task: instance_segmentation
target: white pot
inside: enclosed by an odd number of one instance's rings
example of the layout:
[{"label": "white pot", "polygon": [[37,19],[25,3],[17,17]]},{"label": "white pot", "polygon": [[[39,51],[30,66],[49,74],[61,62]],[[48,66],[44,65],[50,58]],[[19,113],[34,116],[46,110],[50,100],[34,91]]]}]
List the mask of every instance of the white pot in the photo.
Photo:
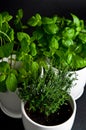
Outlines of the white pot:
[{"label": "white pot", "polygon": [[21,118],[21,102],[19,98],[16,93],[12,92],[6,92],[2,93],[1,91],[0,96],[0,106],[2,111],[7,115],[14,118]]},{"label": "white pot", "polygon": [[75,100],[71,97],[71,98],[70,102],[73,110],[73,112],[71,116],[68,120],[63,123],[59,125],[51,126],[47,126],[41,125],[35,122],[28,117],[25,111],[24,106],[24,102],[21,103],[22,117],[23,123],[25,130],[71,130],[71,129],[73,125],[76,113],[76,104]]},{"label": "white pot", "polygon": [[[84,89],[86,82],[86,67],[82,69],[74,72],[76,73],[74,76],[73,74],[74,78],[76,74],[76,78],[77,78],[73,83],[73,87],[71,89],[70,93],[72,96],[72,98],[73,96],[75,100],[76,100],[81,97],[84,91]],[[74,86],[75,83],[77,85]]]}]

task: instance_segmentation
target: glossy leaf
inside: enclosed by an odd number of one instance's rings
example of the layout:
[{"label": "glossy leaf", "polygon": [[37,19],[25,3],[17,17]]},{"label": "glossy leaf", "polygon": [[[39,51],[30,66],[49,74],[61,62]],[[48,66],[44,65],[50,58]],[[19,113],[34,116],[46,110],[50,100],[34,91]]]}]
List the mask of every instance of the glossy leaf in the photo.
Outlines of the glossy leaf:
[{"label": "glossy leaf", "polygon": [[41,18],[40,14],[37,13],[36,15],[31,17],[28,21],[28,25],[33,26],[34,27],[38,25],[39,27],[41,24]]},{"label": "glossy leaf", "polygon": [[7,89],[10,91],[15,91],[17,86],[17,80],[16,76],[12,73],[8,75],[6,82]]},{"label": "glossy leaf", "polygon": [[58,32],[59,28],[56,24],[47,24],[49,25],[45,25],[44,28],[45,33],[50,34],[56,34]]}]

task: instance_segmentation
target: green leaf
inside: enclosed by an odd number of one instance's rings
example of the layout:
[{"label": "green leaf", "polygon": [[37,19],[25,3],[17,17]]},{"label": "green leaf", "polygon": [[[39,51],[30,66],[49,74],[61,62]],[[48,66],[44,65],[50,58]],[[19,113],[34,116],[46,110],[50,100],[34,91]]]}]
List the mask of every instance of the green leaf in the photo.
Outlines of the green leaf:
[{"label": "green leaf", "polygon": [[62,43],[65,47],[71,47],[69,46],[74,45],[74,43],[72,39],[64,39],[63,38]]},{"label": "green leaf", "polygon": [[6,79],[6,75],[4,74],[0,74],[0,82],[4,81]]},{"label": "green leaf", "polygon": [[80,54],[81,54],[81,57],[86,58],[86,45],[85,44],[81,44],[84,46],[82,46],[82,50]]},{"label": "green leaf", "polygon": [[8,90],[11,91],[15,91],[17,86],[17,80],[16,76],[12,73],[10,74],[9,74],[6,80],[6,85]]},{"label": "green leaf", "polygon": [[44,29],[45,33],[50,34],[55,34],[59,31],[59,27],[55,24],[47,24],[49,25],[44,25]]},{"label": "green leaf", "polygon": [[18,19],[22,19],[23,17],[23,10],[21,9],[19,9],[16,16]]},{"label": "green leaf", "polygon": [[13,50],[14,43],[12,42],[13,43],[9,43],[2,46],[0,46],[0,58],[7,57],[10,55]]},{"label": "green leaf", "polygon": [[71,13],[73,20],[74,23],[77,27],[80,26],[80,22],[79,18],[75,15]]},{"label": "green leaf", "polygon": [[33,37],[31,38],[35,40],[39,40],[43,37],[43,33],[42,30],[39,29],[33,32]]},{"label": "green leaf", "polygon": [[[82,68],[86,66],[86,58],[83,58],[77,55],[76,55],[75,59],[76,63],[76,68],[78,69]],[[77,60],[76,61],[76,59],[77,59]],[[75,66],[75,65],[74,64],[74,66]]]},{"label": "green leaf", "polygon": [[23,39],[21,42],[21,52],[22,50],[25,54],[26,53],[30,52],[30,47],[28,42],[27,39]]},{"label": "green leaf", "polygon": [[26,39],[29,44],[30,42],[30,36],[26,33],[22,32],[18,32],[17,35],[17,37],[20,42],[24,39]]},{"label": "green leaf", "polygon": [[62,33],[63,37],[65,38],[72,39],[73,38],[75,34],[75,30],[73,28],[67,27],[66,27]]},{"label": "green leaf", "polygon": [[14,39],[14,30],[11,28],[10,27],[8,34],[12,42]]},{"label": "green leaf", "polygon": [[7,62],[3,61],[1,62],[0,63],[0,73],[6,73],[10,70],[10,66]]},{"label": "green leaf", "polygon": [[44,17],[42,19],[42,23],[45,24],[52,24],[56,22],[52,19],[54,18]]},{"label": "green leaf", "polygon": [[79,33],[79,37],[82,43],[85,44],[86,44],[86,32],[84,33]]},{"label": "green leaf", "polygon": [[71,53],[69,53],[67,59],[67,63],[70,64],[71,63],[73,59],[72,60],[73,56]]},{"label": "green leaf", "polygon": [[2,14],[3,24],[4,22],[8,22],[14,17],[11,15],[7,12],[2,12]]},{"label": "green leaf", "polygon": [[32,62],[31,67],[31,71],[34,79],[35,78],[36,79],[38,72],[38,70],[39,66],[37,62]]},{"label": "green leaf", "polygon": [[30,47],[31,53],[32,56],[36,56],[37,52],[36,48],[36,44],[35,43],[31,43]]},{"label": "green leaf", "polygon": [[37,13],[36,15],[31,17],[28,21],[28,25],[33,26],[34,27],[38,25],[39,27],[41,24],[41,18],[40,14]]},{"label": "green leaf", "polygon": [[58,49],[59,48],[58,37],[52,36],[52,38],[50,40],[50,49]]}]

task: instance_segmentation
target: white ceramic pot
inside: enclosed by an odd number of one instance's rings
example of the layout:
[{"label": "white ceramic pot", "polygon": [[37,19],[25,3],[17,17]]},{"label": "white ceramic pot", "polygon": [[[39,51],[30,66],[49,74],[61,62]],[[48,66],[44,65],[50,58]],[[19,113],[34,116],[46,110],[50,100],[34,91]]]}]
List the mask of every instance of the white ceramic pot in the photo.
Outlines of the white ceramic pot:
[{"label": "white ceramic pot", "polygon": [[[84,91],[85,83],[86,85],[86,67],[82,69],[74,72],[76,73],[73,75],[75,78],[75,75],[77,79],[73,82],[73,86],[71,89],[70,93],[74,98],[76,100],[81,97]],[[77,85],[74,86],[75,83]]]},{"label": "white ceramic pot", "polygon": [[2,93],[1,91],[0,96],[0,106],[2,111],[7,115],[14,118],[21,118],[21,102],[19,98],[16,93],[12,92],[8,92]]},{"label": "white ceramic pot", "polygon": [[35,122],[28,117],[25,111],[24,106],[24,102],[21,103],[22,117],[23,123],[25,130],[71,130],[71,129],[73,125],[76,113],[76,104],[75,100],[71,97],[71,98],[70,102],[73,110],[73,112],[71,116],[68,120],[63,123],[59,125],[51,126],[47,126],[41,125]]}]

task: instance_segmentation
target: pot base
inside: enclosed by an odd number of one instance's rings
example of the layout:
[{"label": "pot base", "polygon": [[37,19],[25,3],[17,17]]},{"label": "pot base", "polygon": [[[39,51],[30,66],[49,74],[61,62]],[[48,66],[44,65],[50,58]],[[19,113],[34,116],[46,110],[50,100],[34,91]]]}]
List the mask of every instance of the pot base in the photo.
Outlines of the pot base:
[{"label": "pot base", "polygon": [[84,93],[84,89],[85,88],[81,89],[81,91],[76,94],[71,93],[70,92],[71,96],[73,96],[75,100],[79,99],[83,94]]},{"label": "pot base", "polygon": [[8,116],[14,118],[21,118],[21,116],[22,118],[21,113],[20,114],[16,113],[11,113],[13,112],[9,111],[0,103],[0,107],[3,112]]}]

